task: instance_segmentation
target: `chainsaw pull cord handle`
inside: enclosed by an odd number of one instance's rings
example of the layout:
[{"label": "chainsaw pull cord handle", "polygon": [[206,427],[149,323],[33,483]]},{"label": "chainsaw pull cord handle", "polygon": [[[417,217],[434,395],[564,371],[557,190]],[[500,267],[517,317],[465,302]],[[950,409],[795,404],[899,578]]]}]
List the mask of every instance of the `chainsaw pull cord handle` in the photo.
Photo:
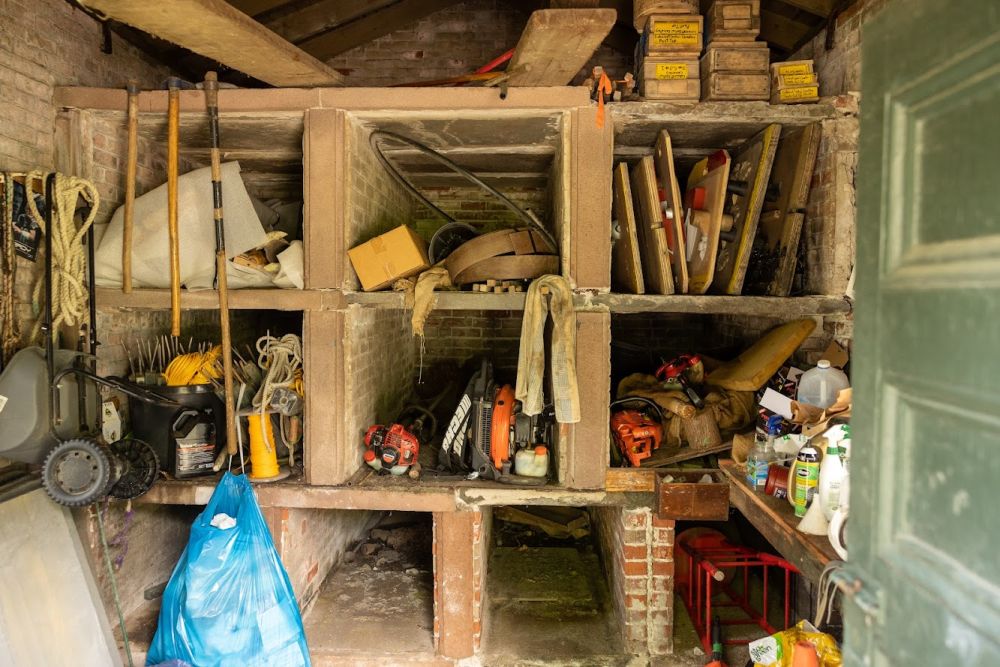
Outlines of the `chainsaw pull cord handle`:
[{"label": "chainsaw pull cord handle", "polygon": [[611,410],[628,403],[642,403],[651,408],[655,411],[658,421],[662,423],[664,420],[662,409],[656,402],[649,398],[638,396],[631,396],[613,401],[610,405]]}]

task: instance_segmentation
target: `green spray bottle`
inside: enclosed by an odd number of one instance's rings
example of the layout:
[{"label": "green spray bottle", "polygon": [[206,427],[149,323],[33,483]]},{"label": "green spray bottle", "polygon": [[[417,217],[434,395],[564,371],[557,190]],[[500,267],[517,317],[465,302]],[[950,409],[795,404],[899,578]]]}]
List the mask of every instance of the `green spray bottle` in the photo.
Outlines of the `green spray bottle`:
[{"label": "green spray bottle", "polygon": [[816,496],[819,477],[819,451],[809,442],[800,449],[795,465],[795,489],[794,500],[795,516],[800,517],[804,516],[810,504]]}]

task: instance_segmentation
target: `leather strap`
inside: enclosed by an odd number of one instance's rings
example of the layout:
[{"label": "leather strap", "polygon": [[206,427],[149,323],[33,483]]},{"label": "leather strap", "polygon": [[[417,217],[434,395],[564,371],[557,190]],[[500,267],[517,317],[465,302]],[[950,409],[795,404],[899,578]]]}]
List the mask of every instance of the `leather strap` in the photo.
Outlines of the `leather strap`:
[{"label": "leather strap", "polygon": [[[554,254],[556,250],[550,247],[543,236],[532,230],[524,229],[504,229],[479,236],[464,243],[447,257],[445,264],[453,281],[471,267],[489,258],[512,254],[520,256],[540,254]],[[500,279],[499,275],[489,277]]]},{"label": "leather strap", "polygon": [[559,273],[559,257],[555,255],[505,255],[485,259],[467,268],[463,272],[452,278],[454,284],[466,284],[486,281],[491,279],[498,280],[533,279],[542,275]]}]

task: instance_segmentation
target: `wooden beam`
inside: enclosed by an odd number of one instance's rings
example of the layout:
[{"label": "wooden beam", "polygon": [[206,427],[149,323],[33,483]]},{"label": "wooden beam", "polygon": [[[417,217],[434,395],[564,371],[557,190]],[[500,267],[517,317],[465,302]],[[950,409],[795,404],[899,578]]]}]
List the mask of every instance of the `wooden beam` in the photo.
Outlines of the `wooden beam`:
[{"label": "wooden beam", "polygon": [[830,16],[833,11],[837,0],[777,0],[777,1],[795,8],[803,10],[818,17],[826,18]]},{"label": "wooden beam", "polygon": [[783,15],[763,8],[761,14],[761,37],[773,47],[777,47],[789,52],[793,51],[820,29],[809,25],[798,22]]},{"label": "wooden beam", "polygon": [[287,4],[292,0],[228,0],[228,3],[240,11],[250,16],[255,16]]},{"label": "wooden beam", "polygon": [[407,26],[431,14],[456,4],[462,0],[402,0],[393,4],[298,43],[299,47],[321,60],[326,60]]},{"label": "wooden beam", "polygon": [[343,83],[343,77],[331,68],[313,58],[222,0],[174,0],[169,3],[140,0],[83,0],[86,6],[112,19],[125,23],[222,63],[274,86],[329,86]]},{"label": "wooden beam", "polygon": [[510,86],[567,86],[590,58],[609,33],[616,20],[616,11],[611,9],[549,9],[533,12],[518,43],[507,70],[511,75],[508,81]]},{"label": "wooden beam", "polygon": [[273,17],[261,17],[266,26],[289,41],[296,43],[315,35],[360,18],[374,11],[381,10],[394,3],[396,0],[320,0],[289,13],[282,12],[281,16]]}]

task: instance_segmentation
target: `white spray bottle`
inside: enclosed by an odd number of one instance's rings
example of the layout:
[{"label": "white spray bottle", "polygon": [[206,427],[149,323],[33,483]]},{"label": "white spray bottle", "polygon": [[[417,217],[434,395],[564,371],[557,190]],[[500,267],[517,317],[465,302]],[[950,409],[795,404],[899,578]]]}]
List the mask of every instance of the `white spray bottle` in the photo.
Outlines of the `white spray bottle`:
[{"label": "white spray bottle", "polygon": [[841,424],[833,426],[824,433],[827,443],[827,449],[820,465],[818,489],[818,498],[825,517],[829,521],[840,504],[842,486],[846,473],[844,465],[840,457],[839,442],[849,435],[849,427]]}]

